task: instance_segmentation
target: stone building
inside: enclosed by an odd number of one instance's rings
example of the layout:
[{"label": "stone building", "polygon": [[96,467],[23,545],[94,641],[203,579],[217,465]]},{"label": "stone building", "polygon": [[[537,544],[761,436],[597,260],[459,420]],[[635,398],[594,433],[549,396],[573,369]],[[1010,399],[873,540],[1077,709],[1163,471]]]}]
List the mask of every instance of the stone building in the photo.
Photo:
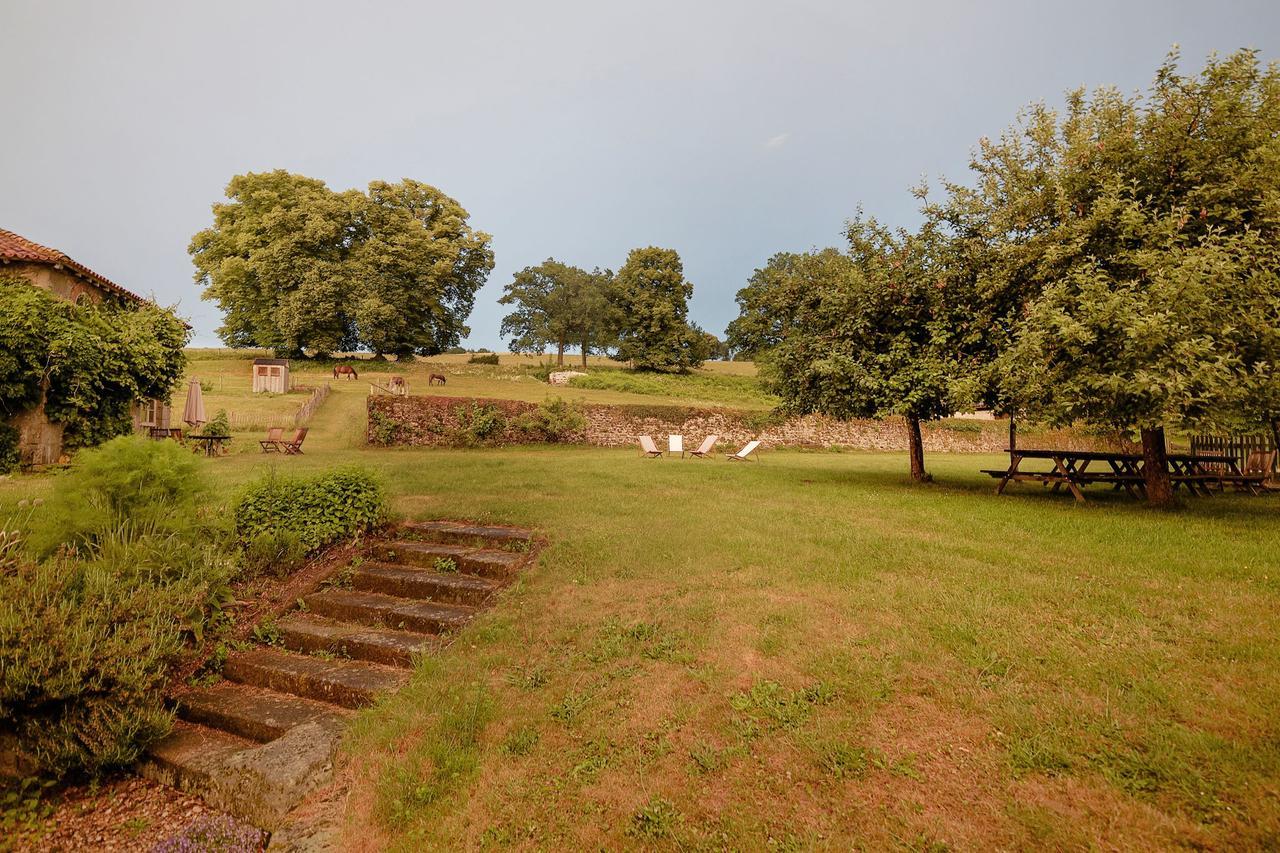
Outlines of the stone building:
[{"label": "stone building", "polygon": [[[145,301],[142,297],[122,287],[58,251],[34,242],[12,232],[0,228],[0,273],[22,278],[64,300],[83,304],[87,301],[96,304],[111,300],[127,303]],[[0,416],[18,429],[20,453],[24,465],[56,463],[62,455],[63,427],[48,420],[41,405],[27,412],[13,413],[0,412]],[[144,400],[135,404],[133,414],[135,431],[146,431],[152,426],[169,426],[170,406],[162,400]]]}]

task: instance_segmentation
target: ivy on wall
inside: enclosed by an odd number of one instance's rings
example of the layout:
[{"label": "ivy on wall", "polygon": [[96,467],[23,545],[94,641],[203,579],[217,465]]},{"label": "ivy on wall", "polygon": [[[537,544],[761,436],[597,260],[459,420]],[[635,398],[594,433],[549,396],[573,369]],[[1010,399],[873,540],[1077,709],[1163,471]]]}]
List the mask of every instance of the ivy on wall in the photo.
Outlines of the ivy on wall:
[{"label": "ivy on wall", "polygon": [[19,277],[0,275],[0,419],[7,419],[39,405],[43,395],[48,420],[64,425],[64,446],[70,449],[94,445],[131,430],[131,404],[138,400],[167,399],[185,371],[189,330],[171,311],[149,303],[82,305],[65,302]]}]

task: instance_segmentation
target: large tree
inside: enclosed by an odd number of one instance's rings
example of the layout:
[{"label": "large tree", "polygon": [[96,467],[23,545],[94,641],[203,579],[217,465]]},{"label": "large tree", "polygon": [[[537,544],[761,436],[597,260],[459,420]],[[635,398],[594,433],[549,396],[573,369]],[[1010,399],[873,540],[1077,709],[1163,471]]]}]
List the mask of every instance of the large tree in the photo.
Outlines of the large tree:
[{"label": "large tree", "polygon": [[889,230],[873,219],[857,217],[848,224],[849,255],[827,251],[791,260],[789,267],[806,271],[801,288],[789,274],[776,281],[773,294],[756,294],[764,304],[773,304],[786,320],[786,330],[764,356],[766,373],[785,410],[795,413],[816,412],[842,418],[902,416],[906,424],[912,478],[929,480],[924,464],[921,422],[953,414],[956,406],[951,390],[958,368],[953,336],[961,306],[953,305],[936,265],[945,241],[928,227],[917,234]]},{"label": "large tree", "polygon": [[327,353],[364,347],[378,354],[434,353],[460,342],[475,294],[494,264],[488,235],[470,229],[467,212],[440,190],[412,181],[371,183],[368,195],[357,190],[335,193],[318,180],[278,170],[235,176],[227,186],[227,202],[213,205],[214,226],[195,235],[189,248],[205,298],[217,302],[226,315],[218,335],[231,346],[266,346],[286,355],[298,355],[305,348]]},{"label": "large tree", "polygon": [[565,348],[573,344],[580,348],[583,367],[590,353],[604,351],[612,342],[617,321],[611,296],[613,277],[610,271],[597,269],[589,272],[550,258],[541,264],[521,269],[506,287],[498,303],[514,306],[514,310],[503,318],[500,334],[511,337],[510,347],[513,352],[542,353],[549,345],[556,348],[558,365],[563,365]]},{"label": "large tree", "polygon": [[694,286],[685,279],[681,260],[677,252],[671,249],[649,247],[633,249],[615,279],[614,298],[620,315],[617,354],[619,359],[629,361],[639,369],[683,371],[701,364],[706,354],[701,332],[688,322],[688,302]]},{"label": "large tree", "polygon": [[762,357],[784,339],[793,322],[796,312],[804,307],[816,288],[845,274],[850,262],[848,257],[834,247],[818,251],[803,253],[782,252],[771,257],[765,266],[754,271],[746,286],[738,291],[736,298],[739,308],[739,316],[729,323],[726,332],[726,343],[736,359],[753,360]]},{"label": "large tree", "polygon": [[1063,115],[1041,104],[1031,108],[999,141],[983,140],[971,166],[978,176],[974,187],[954,186],[935,212],[967,246],[968,278],[990,337],[999,343],[986,354],[986,393],[1031,416],[1059,424],[1087,423],[1136,433],[1142,441],[1147,498],[1157,505],[1172,501],[1164,428],[1227,429],[1276,412],[1280,355],[1280,265],[1280,70],[1260,67],[1254,52],[1242,51],[1222,60],[1212,59],[1196,78],[1178,74],[1176,53],[1161,67],[1147,96],[1124,96],[1114,89],[1070,93]]}]

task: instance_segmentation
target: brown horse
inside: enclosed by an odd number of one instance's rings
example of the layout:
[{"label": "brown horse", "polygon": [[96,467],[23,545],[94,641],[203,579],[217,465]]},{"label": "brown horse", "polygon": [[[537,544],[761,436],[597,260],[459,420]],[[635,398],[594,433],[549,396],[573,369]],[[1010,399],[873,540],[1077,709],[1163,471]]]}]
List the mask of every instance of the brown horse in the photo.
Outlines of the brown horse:
[{"label": "brown horse", "polygon": [[444,375],[432,373],[429,377],[429,385],[433,385],[437,384],[444,385],[446,384],[446,378]]},{"label": "brown horse", "polygon": [[407,383],[403,376],[393,376],[389,378],[388,389],[393,393],[401,395],[407,395]]},{"label": "brown horse", "polygon": [[338,365],[333,368],[333,377],[335,380],[341,378],[358,379],[358,373],[351,365]]}]

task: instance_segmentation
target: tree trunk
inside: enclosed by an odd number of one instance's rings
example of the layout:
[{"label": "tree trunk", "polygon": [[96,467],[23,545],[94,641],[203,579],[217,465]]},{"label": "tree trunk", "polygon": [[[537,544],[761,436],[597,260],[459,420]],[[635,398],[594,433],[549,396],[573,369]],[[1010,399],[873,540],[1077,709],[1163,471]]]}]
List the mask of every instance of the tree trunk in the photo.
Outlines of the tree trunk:
[{"label": "tree trunk", "polygon": [[931,482],[931,476],[925,471],[921,430],[919,417],[912,415],[906,417],[908,432],[911,472],[912,479],[918,482]]},{"label": "tree trunk", "polygon": [[1160,426],[1152,429],[1144,428],[1141,431],[1144,482],[1149,505],[1162,508],[1171,506],[1174,501],[1172,486],[1168,465],[1164,428]]},{"label": "tree trunk", "polygon": [[589,337],[584,336],[582,343],[582,351],[581,353],[582,367],[586,370],[588,363]]},{"label": "tree trunk", "polygon": [[564,361],[564,355],[565,343],[563,339],[558,342],[557,357],[557,366],[563,367]]}]

